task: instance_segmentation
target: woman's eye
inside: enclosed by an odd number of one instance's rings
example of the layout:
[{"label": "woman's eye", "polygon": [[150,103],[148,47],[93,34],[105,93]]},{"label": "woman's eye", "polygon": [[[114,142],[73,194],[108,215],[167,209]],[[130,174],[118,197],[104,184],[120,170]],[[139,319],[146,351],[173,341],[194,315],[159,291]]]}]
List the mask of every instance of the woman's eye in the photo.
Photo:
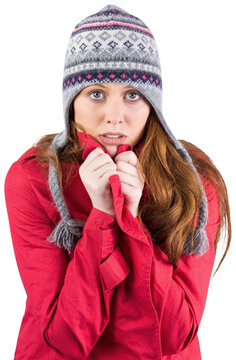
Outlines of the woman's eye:
[{"label": "woman's eye", "polygon": [[[132,91],[127,94],[131,94],[139,97],[141,96],[137,93]],[[129,99],[134,100],[138,99],[136,98],[138,97],[133,97],[133,96]]]},{"label": "woman's eye", "polygon": [[[89,95],[95,94],[99,94],[102,92],[97,90],[96,91],[92,91]],[[96,96],[92,98],[95,99],[95,100],[100,98]]]}]

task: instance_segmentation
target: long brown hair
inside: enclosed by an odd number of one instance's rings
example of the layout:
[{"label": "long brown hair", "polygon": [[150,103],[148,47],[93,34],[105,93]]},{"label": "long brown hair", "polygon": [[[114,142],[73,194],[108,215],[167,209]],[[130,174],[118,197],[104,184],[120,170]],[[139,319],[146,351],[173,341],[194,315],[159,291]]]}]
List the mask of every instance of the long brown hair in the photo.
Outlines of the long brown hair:
[{"label": "long brown hair", "polygon": [[[201,196],[201,191],[197,182],[195,173],[189,165],[179,154],[174,146],[173,142],[165,132],[152,107],[146,124],[143,144],[138,156],[141,170],[145,180],[143,195],[140,201],[138,212],[138,218],[140,225],[144,222],[150,232],[153,242],[157,243],[167,255],[170,263],[177,267],[185,241],[191,227],[194,233]],[[227,229],[227,245],[222,258],[214,275],[218,270],[228,251],[231,239],[231,229],[230,210],[227,189],[223,178],[211,159],[201,150],[193,144],[186,141],[180,140],[191,157],[194,165],[200,175],[208,179],[214,186],[220,202],[220,222],[218,226],[214,245],[216,250],[224,228]],[[70,128],[68,136],[68,142],[62,151],[49,155],[47,151],[56,133],[43,136],[34,146],[39,146],[37,157],[40,163],[47,163],[51,157],[55,162],[62,191],[62,178],[65,179],[65,185],[69,184],[74,164],[82,162],[82,150],[79,144],[74,119],[74,109],[72,104],[69,110],[69,120]],[[64,172],[61,167],[62,163],[69,164]],[[81,126],[82,131],[87,131]]]}]

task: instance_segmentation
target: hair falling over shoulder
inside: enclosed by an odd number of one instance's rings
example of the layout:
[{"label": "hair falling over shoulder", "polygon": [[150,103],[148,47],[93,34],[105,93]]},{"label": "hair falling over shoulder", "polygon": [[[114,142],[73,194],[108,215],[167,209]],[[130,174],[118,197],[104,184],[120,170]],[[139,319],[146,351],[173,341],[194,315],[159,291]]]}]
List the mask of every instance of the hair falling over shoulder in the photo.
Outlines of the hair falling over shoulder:
[{"label": "hair falling over shoulder", "polygon": [[[143,144],[138,156],[141,170],[145,179],[143,195],[140,201],[138,212],[138,219],[141,226],[145,223],[151,235],[153,242],[157,243],[166,254],[174,267],[178,267],[178,261],[181,256],[184,244],[190,229],[193,228],[193,234],[196,224],[197,214],[201,198],[201,191],[198,185],[194,171],[181,157],[159,122],[153,107],[147,121]],[[220,203],[220,222],[218,226],[214,246],[216,251],[224,229],[227,233],[227,242],[225,251],[214,274],[217,272],[225,257],[229,248],[231,240],[231,223],[229,202],[227,189],[223,178],[211,159],[201,150],[193,144],[186,141],[180,140],[192,159],[194,165],[198,172],[200,177],[205,178],[213,184]],[[66,146],[58,154],[48,153],[48,148],[56,134],[45,135],[35,144],[39,149],[37,157],[40,163],[48,163],[50,157],[54,160],[59,177],[60,185],[62,190],[62,177],[68,185],[73,169],[73,165],[82,161],[83,150],[79,145],[74,119],[73,106],[69,111],[69,117],[70,129]],[[64,173],[61,166],[62,162],[68,164]]]}]

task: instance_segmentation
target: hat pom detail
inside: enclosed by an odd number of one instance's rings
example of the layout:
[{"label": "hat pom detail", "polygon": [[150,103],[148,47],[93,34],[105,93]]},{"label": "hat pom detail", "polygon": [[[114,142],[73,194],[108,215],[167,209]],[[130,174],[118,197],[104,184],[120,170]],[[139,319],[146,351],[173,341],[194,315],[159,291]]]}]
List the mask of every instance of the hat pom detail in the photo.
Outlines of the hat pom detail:
[{"label": "hat pom detail", "polygon": [[82,235],[82,229],[85,223],[85,221],[73,219],[67,219],[69,220],[62,219],[57,225],[54,229],[53,231],[47,239],[49,242],[53,243],[59,247],[61,248],[62,247],[69,251],[74,248],[78,240]]}]

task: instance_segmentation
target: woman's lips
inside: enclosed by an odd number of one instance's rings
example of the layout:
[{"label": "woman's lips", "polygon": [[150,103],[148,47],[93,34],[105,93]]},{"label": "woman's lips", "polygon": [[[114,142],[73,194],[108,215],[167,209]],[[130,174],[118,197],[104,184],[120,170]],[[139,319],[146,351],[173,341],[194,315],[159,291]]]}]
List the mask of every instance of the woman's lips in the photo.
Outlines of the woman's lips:
[{"label": "woman's lips", "polygon": [[111,145],[116,145],[123,144],[127,138],[127,136],[123,136],[118,138],[109,138],[102,135],[99,135],[99,137],[102,141],[104,144]]}]

